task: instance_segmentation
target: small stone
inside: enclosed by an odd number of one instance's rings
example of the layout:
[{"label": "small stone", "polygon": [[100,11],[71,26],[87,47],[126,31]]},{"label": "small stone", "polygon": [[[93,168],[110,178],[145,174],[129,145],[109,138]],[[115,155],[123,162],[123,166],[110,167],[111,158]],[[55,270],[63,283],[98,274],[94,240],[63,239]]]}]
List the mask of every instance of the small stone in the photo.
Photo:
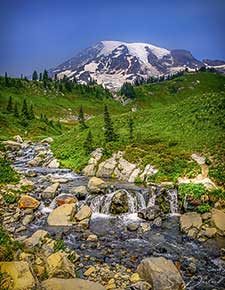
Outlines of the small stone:
[{"label": "small stone", "polygon": [[93,266],[92,266],[88,268],[89,269],[84,272],[84,276],[88,276],[87,277],[91,275],[92,273],[96,272],[96,268]]},{"label": "small stone", "polygon": [[98,239],[97,235],[91,234],[93,235],[89,235],[87,239],[87,241],[96,242],[98,241]]},{"label": "small stone", "polygon": [[32,215],[27,215],[23,218],[22,223],[24,226],[25,226],[32,222],[34,218],[34,216]]},{"label": "small stone", "polygon": [[135,273],[131,275],[130,280],[131,282],[135,283],[139,281],[140,279],[140,277],[138,273]]},{"label": "small stone", "polygon": [[83,220],[91,217],[92,212],[89,206],[85,205],[84,205],[78,212],[75,216],[76,220],[81,221]]},{"label": "small stone", "polygon": [[130,231],[136,231],[138,228],[138,224],[132,223],[131,223],[127,225],[127,229]]}]

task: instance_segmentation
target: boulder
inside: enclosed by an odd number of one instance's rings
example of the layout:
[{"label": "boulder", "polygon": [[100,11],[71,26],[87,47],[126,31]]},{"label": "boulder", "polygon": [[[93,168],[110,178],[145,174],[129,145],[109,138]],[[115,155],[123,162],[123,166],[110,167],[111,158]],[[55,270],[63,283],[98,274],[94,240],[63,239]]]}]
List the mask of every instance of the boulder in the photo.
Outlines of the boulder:
[{"label": "boulder", "polygon": [[145,280],[146,281],[151,284],[154,290],[178,290],[185,289],[185,285],[183,280],[178,270],[175,266],[171,260],[166,259],[163,257],[151,257],[143,260],[141,262],[137,268],[137,273],[139,274],[140,278]]},{"label": "boulder", "polygon": [[39,207],[40,202],[34,198],[28,195],[24,195],[19,199],[18,203],[18,207],[21,209],[25,209],[29,208],[31,209],[35,209]]},{"label": "boulder", "polygon": [[88,192],[86,186],[77,186],[79,187],[74,187],[71,191],[71,193],[75,194],[78,199],[85,199],[86,196]]},{"label": "boulder", "polygon": [[106,183],[101,179],[96,177],[92,177],[92,179],[91,177],[88,183],[88,190],[92,193],[99,193],[103,191],[106,186]]},{"label": "boulder", "polygon": [[79,212],[75,215],[75,219],[78,221],[81,221],[87,219],[91,217],[92,212],[89,206],[85,205],[78,211]]},{"label": "boulder", "polygon": [[26,215],[24,218],[23,217],[22,224],[25,226],[32,222],[34,218],[35,217],[31,214],[30,215]]},{"label": "boulder", "polygon": [[87,166],[85,167],[83,171],[84,175],[89,176],[94,176],[96,173],[99,161],[101,160],[103,153],[104,148],[97,148],[96,150],[91,153],[91,157],[89,161]]},{"label": "boulder", "polygon": [[196,155],[195,153],[191,155],[191,158],[195,161],[200,165],[204,165],[205,163],[206,158],[197,154]]},{"label": "boulder", "polygon": [[200,230],[200,229],[202,225],[202,220],[201,215],[195,212],[189,212],[182,215],[181,215],[180,219],[180,223],[181,231],[185,232],[183,233],[188,233],[188,231],[192,228],[196,228],[194,229]]},{"label": "boulder", "polygon": [[13,262],[15,261],[11,262],[0,262],[0,272],[2,273],[6,273],[12,278],[13,282],[13,289],[16,290],[22,290],[33,289],[34,286],[35,288],[35,280],[30,270],[28,262],[21,261]]},{"label": "boulder", "polygon": [[47,166],[49,168],[59,168],[60,163],[59,162],[57,159],[54,159],[50,161]]},{"label": "boulder", "polygon": [[225,235],[225,212],[221,210],[213,208],[211,212],[212,213],[211,220],[212,222],[215,226],[220,232],[220,233]]},{"label": "boulder", "polygon": [[69,204],[74,203],[75,205],[78,201],[76,197],[69,196],[65,195],[66,196],[61,196],[56,199],[57,206],[60,206],[64,204]]},{"label": "boulder", "polygon": [[151,221],[152,221],[161,215],[161,212],[159,207],[157,206],[151,206],[147,208],[139,211],[138,213],[138,217],[139,217],[146,220]]},{"label": "boulder", "polygon": [[117,159],[116,161],[113,157],[111,158],[110,158],[104,161],[99,164],[98,169],[96,175],[96,176],[101,177],[111,177],[113,174],[115,168],[117,164]]},{"label": "boulder", "polygon": [[74,278],[76,277],[75,272],[75,268],[71,261],[69,260],[64,252],[57,252],[55,253],[54,253],[49,256],[48,257],[46,261],[46,266],[48,275],[51,279],[53,277],[62,278]]},{"label": "boulder", "polygon": [[74,224],[74,222],[72,222],[73,217],[74,219],[75,213],[75,204],[73,203],[71,204],[64,204],[58,207],[52,211],[49,215],[47,219],[48,225],[53,226],[70,226]]},{"label": "boulder", "polygon": [[21,143],[22,145],[23,141],[23,140],[21,136],[19,135],[14,136],[13,138],[17,143]]},{"label": "boulder", "polygon": [[126,191],[124,190],[119,190],[115,192],[112,198],[109,211],[110,211],[111,214],[118,214],[127,213],[129,209],[128,202],[128,196]]},{"label": "boulder", "polygon": [[145,168],[143,172],[140,176],[140,178],[142,181],[146,181],[149,176],[153,175],[159,171],[152,166],[153,165],[147,164],[145,167]]},{"label": "boulder", "polygon": [[136,180],[136,179],[139,175],[141,170],[139,169],[141,168],[138,168],[134,169],[134,170],[131,174],[128,180],[128,182],[134,183]]},{"label": "boulder", "polygon": [[42,162],[43,162],[43,158],[39,156],[37,156],[28,162],[27,163],[28,165],[32,167],[36,167],[41,166]]},{"label": "boulder", "polygon": [[217,231],[217,229],[215,228],[206,228],[203,234],[205,234],[203,235],[209,238],[212,238],[216,235]]},{"label": "boulder", "polygon": [[54,141],[52,137],[48,137],[46,138],[42,140],[41,139],[41,143],[46,143],[50,144],[54,142],[52,141]]},{"label": "boulder", "polygon": [[121,157],[118,162],[118,164],[114,171],[114,173],[115,177],[119,179],[124,181],[128,181],[132,173],[136,168],[136,164],[132,164],[122,157]]},{"label": "boulder", "polygon": [[42,241],[48,237],[49,233],[47,231],[43,230],[37,230],[32,236],[28,238],[24,241],[25,245],[29,247],[33,247],[39,245]]},{"label": "boulder", "polygon": [[12,151],[21,149],[22,148],[22,144],[21,143],[9,140],[7,141],[3,141],[2,144],[5,145],[6,149],[12,150]]},{"label": "boulder", "polygon": [[46,281],[42,282],[42,286],[43,290],[87,290],[105,290],[105,287],[104,287],[98,283],[93,282],[86,280],[75,278],[77,279],[67,279],[51,278],[53,279],[44,280]]},{"label": "boulder", "polygon": [[53,184],[52,184],[45,189],[42,194],[42,197],[45,198],[54,198],[55,195],[57,190],[58,189],[60,184],[58,182]]}]

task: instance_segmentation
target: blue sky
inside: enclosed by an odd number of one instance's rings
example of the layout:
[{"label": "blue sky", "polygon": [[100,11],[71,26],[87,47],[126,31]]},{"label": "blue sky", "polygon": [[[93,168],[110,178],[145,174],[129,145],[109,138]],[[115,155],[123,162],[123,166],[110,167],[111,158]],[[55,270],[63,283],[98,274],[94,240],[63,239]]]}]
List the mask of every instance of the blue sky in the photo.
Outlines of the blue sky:
[{"label": "blue sky", "polygon": [[37,0],[0,0],[1,43],[0,48],[0,75],[6,71],[13,76],[22,74],[29,75],[34,69],[41,71],[45,68],[53,67],[73,56],[80,50],[87,47],[100,40],[121,40],[131,42],[146,42],[170,49],[183,48],[191,51],[196,58],[225,59],[225,0],[158,0],[154,1],[148,0],[85,0],[80,1],[74,0]]}]

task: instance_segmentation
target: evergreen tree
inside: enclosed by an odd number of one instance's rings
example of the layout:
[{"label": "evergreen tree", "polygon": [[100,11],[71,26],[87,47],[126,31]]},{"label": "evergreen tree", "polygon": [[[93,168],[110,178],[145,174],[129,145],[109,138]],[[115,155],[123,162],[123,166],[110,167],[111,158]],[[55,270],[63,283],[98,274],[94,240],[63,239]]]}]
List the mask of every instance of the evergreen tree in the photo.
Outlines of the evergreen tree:
[{"label": "evergreen tree", "polygon": [[29,118],[29,114],[27,105],[26,100],[27,99],[24,99],[22,109],[22,115],[27,118]]},{"label": "evergreen tree", "polygon": [[78,121],[79,119],[80,127],[81,130],[88,128],[86,124],[85,123],[84,114],[82,106],[81,106],[79,110]]},{"label": "evergreen tree", "polygon": [[120,90],[121,94],[122,95],[126,96],[132,99],[135,98],[136,95],[133,87],[130,83],[124,83]]},{"label": "evergreen tree", "polygon": [[30,120],[35,119],[35,117],[33,109],[33,105],[31,103],[29,113],[29,118]]},{"label": "evergreen tree", "polygon": [[42,73],[40,73],[39,76],[39,81],[42,81],[43,77],[42,79]]},{"label": "evergreen tree", "polygon": [[47,70],[44,70],[43,77],[43,81],[46,81],[46,83],[49,79]]},{"label": "evergreen tree", "polygon": [[18,107],[17,102],[15,102],[14,109],[14,116],[18,118],[19,116]]},{"label": "evergreen tree", "polygon": [[5,85],[8,86],[9,84],[9,80],[7,72],[5,72]]},{"label": "evergreen tree", "polygon": [[130,117],[128,120],[129,133],[129,137],[132,142],[133,139],[133,125],[134,123],[132,118]]},{"label": "evergreen tree", "polygon": [[83,145],[85,151],[87,155],[91,153],[93,150],[93,138],[91,132],[92,131],[89,131]]},{"label": "evergreen tree", "polygon": [[32,77],[33,82],[34,81],[37,81],[38,79],[38,74],[36,70],[34,70]]},{"label": "evergreen tree", "polygon": [[7,110],[9,113],[13,112],[13,107],[12,96],[10,96],[8,101]]},{"label": "evergreen tree", "polygon": [[114,141],[116,139],[116,135],[115,135],[112,122],[110,116],[107,105],[105,105],[104,110],[104,115],[105,131],[105,141],[108,142]]}]

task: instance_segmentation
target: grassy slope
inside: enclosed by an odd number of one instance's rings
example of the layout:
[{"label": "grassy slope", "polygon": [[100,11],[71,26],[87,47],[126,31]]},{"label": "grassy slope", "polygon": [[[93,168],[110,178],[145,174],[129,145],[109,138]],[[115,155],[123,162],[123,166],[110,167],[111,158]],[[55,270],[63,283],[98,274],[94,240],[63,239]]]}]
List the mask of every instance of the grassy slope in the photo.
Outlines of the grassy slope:
[{"label": "grassy slope", "polygon": [[[53,146],[53,150],[64,166],[68,166],[78,171],[82,169],[90,156],[85,155],[83,144],[90,128],[94,138],[94,147],[106,147],[105,156],[110,156],[113,151],[120,150],[125,150],[126,158],[143,166],[149,162],[160,169],[159,173],[153,177],[153,181],[174,180],[179,176],[185,174],[191,176],[199,171],[195,163],[190,161],[190,155],[195,151],[202,152],[212,159],[211,174],[218,182],[224,183],[224,171],[225,167],[223,159],[224,153],[224,131],[225,77],[220,75],[203,73],[186,74],[173,80],[160,83],[144,85],[135,88],[137,97],[129,106],[123,106],[109,98],[99,98],[82,93],[76,89],[71,93],[58,94],[52,89],[47,91],[43,89],[41,84],[30,82],[25,84],[23,89],[17,89],[1,87],[0,104],[4,109],[7,104],[8,96],[11,95],[21,103],[25,95],[28,101],[33,103],[36,113],[46,113],[50,118],[57,119],[64,117],[71,113],[77,115],[81,103],[86,113],[96,116],[87,122],[89,129],[82,131],[75,124],[68,129],[64,127],[63,134],[57,137],[58,131],[47,126],[44,132],[41,128],[38,120],[28,131],[28,136],[39,135],[55,135],[55,142]],[[103,102],[108,105],[116,132],[119,136],[118,141],[108,144],[104,143]],[[19,126],[13,117],[0,112],[0,122],[3,127],[0,133],[17,134]],[[128,119],[130,115],[134,120],[134,140],[129,140]],[[137,107],[135,114],[130,111],[131,107]]]},{"label": "grassy slope", "polygon": [[[106,147],[106,155],[110,156],[113,151],[120,149],[125,150],[126,158],[143,166],[149,163],[153,164],[160,169],[159,173],[153,178],[153,181],[172,180],[176,180],[177,177],[185,174],[191,176],[195,175],[199,170],[194,162],[191,162],[190,158],[191,154],[195,151],[206,154],[212,161],[216,168],[221,167],[220,172],[216,172],[211,164],[211,174],[222,184],[224,181],[224,163],[222,159],[224,142],[224,113],[225,95],[224,91],[225,79],[223,76],[207,73],[199,73],[195,74],[188,74],[173,80],[161,83],[141,86],[136,88],[137,98],[132,105],[138,107],[137,112],[133,113],[122,113],[119,118],[113,116],[114,124],[116,131],[120,137],[118,141],[110,144],[104,144],[103,119],[103,115],[88,121],[88,125],[94,137],[94,147]],[[55,152],[65,166],[69,166],[79,171],[84,165],[88,158],[85,154],[83,148],[83,144],[88,130],[80,132],[78,128],[74,129],[60,137],[53,146]],[[134,119],[134,140],[130,142],[127,120],[131,114]]]}]

